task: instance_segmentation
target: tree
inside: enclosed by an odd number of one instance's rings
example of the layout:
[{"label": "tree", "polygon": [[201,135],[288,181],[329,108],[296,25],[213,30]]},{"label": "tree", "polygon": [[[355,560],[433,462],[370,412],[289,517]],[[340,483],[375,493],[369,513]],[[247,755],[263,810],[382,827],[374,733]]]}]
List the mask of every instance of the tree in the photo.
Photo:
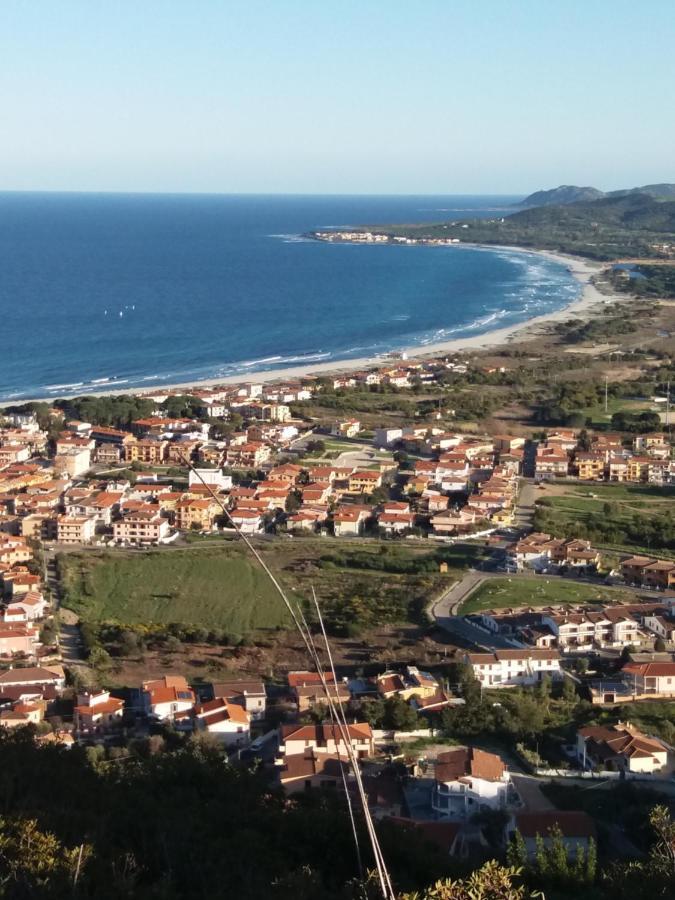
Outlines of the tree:
[{"label": "tree", "polygon": [[418,725],[418,714],[408,703],[399,696],[396,695],[385,700],[384,709],[384,727],[396,731],[412,731],[416,729]]},{"label": "tree", "polygon": [[423,892],[402,895],[400,900],[524,900],[535,895],[527,893],[525,888],[516,884],[521,873],[517,868],[501,866],[496,860],[491,860],[473,872],[466,879],[438,881]]},{"label": "tree", "polygon": [[527,852],[525,842],[520,831],[516,830],[511,836],[507,849],[507,861],[510,866],[519,868],[527,866]]},{"label": "tree", "polygon": [[50,897],[73,897],[77,877],[83,873],[92,849],[86,844],[70,849],[64,846],[54,834],[41,830],[35,819],[2,819],[0,821],[0,897],[19,897],[48,896],[43,891],[47,890]]},{"label": "tree", "polygon": [[666,651],[666,645],[664,639],[661,637],[657,637],[654,643],[654,650],[657,652],[662,652]]},{"label": "tree", "polygon": [[576,687],[571,678],[565,678],[563,682],[562,696],[563,700],[569,703],[573,702],[577,699]]}]

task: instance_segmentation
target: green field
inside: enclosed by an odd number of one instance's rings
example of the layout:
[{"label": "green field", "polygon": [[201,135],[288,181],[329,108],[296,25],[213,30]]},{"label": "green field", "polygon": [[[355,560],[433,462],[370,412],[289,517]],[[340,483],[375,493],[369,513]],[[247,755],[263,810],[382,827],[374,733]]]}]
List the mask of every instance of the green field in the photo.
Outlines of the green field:
[{"label": "green field", "polygon": [[[241,636],[261,629],[289,625],[283,604],[267,577],[239,544],[214,538],[196,541],[190,548],[147,551],[88,551],[60,555],[59,561],[65,606],[90,623],[112,622],[123,625],[152,625],[181,624],[223,630]],[[314,588],[329,629],[338,634],[400,623],[420,623],[428,601],[483,553],[478,546],[430,548],[426,545],[368,540],[346,542],[311,539],[261,541],[257,548],[274,574],[295,597],[309,599]],[[447,575],[438,572],[441,560],[451,568]]]},{"label": "green field", "polygon": [[288,624],[287,613],[280,598],[263,572],[249,561],[237,547],[219,547],[180,551],[172,550],[137,553],[87,553],[63,555],[60,560],[64,596],[63,605],[79,614],[83,620],[93,622],[113,621],[123,624],[155,624],[181,623],[210,628],[219,628],[241,634],[260,628],[272,628]]},{"label": "green field", "polygon": [[647,485],[587,483],[566,485],[563,493],[558,493],[559,484],[555,485],[556,493],[543,492],[537,497],[538,503],[535,519],[535,529],[564,537],[586,537],[600,548],[629,553],[641,553],[668,558],[675,557],[675,533],[671,512],[675,495],[675,487]]},{"label": "green field", "polygon": [[631,598],[629,592],[616,589],[543,576],[531,577],[506,577],[492,578],[481,584],[475,592],[465,601],[460,610],[461,614],[468,614],[487,609],[495,609],[524,606],[542,606],[566,604],[604,604],[608,602]]}]

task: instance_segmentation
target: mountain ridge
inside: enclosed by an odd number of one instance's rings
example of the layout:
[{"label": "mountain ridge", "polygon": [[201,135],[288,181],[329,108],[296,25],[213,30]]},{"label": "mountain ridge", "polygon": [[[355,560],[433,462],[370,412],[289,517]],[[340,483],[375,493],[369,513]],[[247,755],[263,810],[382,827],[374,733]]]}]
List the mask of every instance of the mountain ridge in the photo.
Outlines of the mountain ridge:
[{"label": "mountain ridge", "polygon": [[645,195],[657,200],[675,200],[675,184],[669,183],[658,183],[631,188],[605,192],[591,186],[561,185],[552,189],[535,191],[517,204],[518,208],[528,208],[548,206],[563,206],[583,202],[589,202],[609,198],[617,198],[632,195]]}]

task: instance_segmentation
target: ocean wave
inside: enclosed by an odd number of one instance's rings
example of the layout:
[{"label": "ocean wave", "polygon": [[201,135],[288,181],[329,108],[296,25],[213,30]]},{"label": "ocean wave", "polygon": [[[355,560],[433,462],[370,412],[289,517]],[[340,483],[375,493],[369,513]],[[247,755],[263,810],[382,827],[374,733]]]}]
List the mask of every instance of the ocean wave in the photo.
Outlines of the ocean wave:
[{"label": "ocean wave", "polygon": [[51,391],[58,390],[62,390],[76,388],[84,386],[84,382],[77,382],[75,383],[69,383],[49,385],[45,386],[45,389]]}]

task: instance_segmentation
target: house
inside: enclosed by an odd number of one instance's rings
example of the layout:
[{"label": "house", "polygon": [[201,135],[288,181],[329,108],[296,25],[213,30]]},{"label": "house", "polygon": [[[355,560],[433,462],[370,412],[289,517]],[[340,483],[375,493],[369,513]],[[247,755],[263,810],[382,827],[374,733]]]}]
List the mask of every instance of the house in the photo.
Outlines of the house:
[{"label": "house", "polygon": [[213,698],[219,697],[224,698],[243,707],[249,715],[252,720],[258,720],[264,718],[266,713],[266,692],[264,683],[260,681],[230,681],[211,684]]},{"label": "house", "polygon": [[161,543],[170,535],[171,531],[169,521],[160,514],[158,509],[146,508],[125,511],[121,519],[113,523],[113,538],[118,543],[127,543],[149,545]]},{"label": "house", "polygon": [[369,494],[382,485],[382,473],[375,470],[358,470],[349,475],[348,486],[349,493],[364,493]]},{"label": "house", "polygon": [[264,520],[259,510],[255,509],[240,508],[238,507],[229,513],[229,519],[232,525],[244,533],[253,534],[261,532],[264,528]]},{"label": "house", "polygon": [[57,517],[57,541],[61,543],[72,544],[84,544],[89,543],[94,539],[96,531],[97,521],[96,516],[82,516],[66,514]]},{"label": "house", "polygon": [[370,516],[371,510],[368,508],[360,506],[342,506],[337,509],[333,516],[333,521],[334,533],[336,537],[349,536],[357,536],[362,533],[365,523]]},{"label": "house", "polygon": [[332,753],[321,753],[312,748],[293,754],[286,754],[277,762],[277,777],[285,792],[291,794],[315,788],[336,788],[343,785],[343,777],[348,778],[349,764],[344,758]]},{"label": "house", "polygon": [[653,614],[645,616],[643,622],[645,627],[668,643],[675,643],[675,620],[670,619],[661,614],[653,613]]},{"label": "house", "polygon": [[536,684],[546,676],[558,679],[562,677],[560,666],[560,655],[557,650],[533,648],[497,650],[491,653],[467,653],[463,660],[472,667],[474,676],[482,685],[489,687]]},{"label": "house", "polygon": [[435,697],[439,689],[439,684],[435,677],[429,673],[421,671],[415,666],[407,666],[403,673],[393,672],[386,672],[378,676],[376,680],[376,687],[379,695],[386,698],[396,695],[406,700],[416,697],[421,699]]},{"label": "house", "polygon": [[638,773],[653,773],[664,768],[668,761],[668,752],[666,746],[659,741],[642,733],[629,723],[620,723],[609,726],[591,726],[578,729],[576,746],[577,758],[583,768],[598,767],[604,770],[614,770]]},{"label": "house", "polygon": [[559,832],[569,857],[574,859],[581,848],[586,859],[591,840],[595,840],[596,834],[594,822],[587,813],[579,811],[548,810],[536,812],[518,812],[513,815],[507,824],[505,834],[507,841],[511,839],[515,832],[519,832],[523,839],[528,859],[535,859],[537,852],[537,838],[541,838],[545,847],[550,848],[552,841],[552,835]]},{"label": "house", "polygon": [[[294,755],[300,753],[304,753],[306,749],[312,749],[317,753],[330,753],[346,757],[347,751],[340,729],[333,725],[324,724],[322,725],[282,725],[280,731],[280,742],[279,751],[281,755]],[[360,758],[368,757],[374,755],[374,740],[372,730],[368,723],[356,723],[347,725],[347,734],[350,745],[354,753]]]},{"label": "house", "polygon": [[215,736],[227,747],[243,746],[249,743],[250,727],[250,716],[244,707],[221,697],[216,697],[212,700],[195,704],[192,713],[194,731],[204,731]]},{"label": "house", "polygon": [[144,707],[146,714],[161,720],[173,720],[177,714],[191,710],[195,703],[195,697],[194,693],[183,676],[163,676],[162,678],[143,682],[142,687],[142,694]]},{"label": "house", "polygon": [[336,420],[331,427],[331,434],[338,436],[342,436],[350,438],[356,437],[361,429],[360,421],[353,419],[348,419],[346,420]]},{"label": "house", "polygon": [[103,731],[110,729],[121,720],[124,710],[124,701],[110,696],[109,691],[98,691],[93,693],[86,692],[77,694],[77,702],[74,708],[73,717],[75,731],[80,734]]},{"label": "house", "polygon": [[0,726],[7,728],[15,728],[33,724],[36,725],[43,720],[43,705],[39,703],[20,701],[13,702],[10,709],[5,709],[0,712]]},{"label": "house", "polygon": [[442,818],[465,820],[476,813],[488,810],[504,809],[516,796],[510,784],[510,776],[500,756],[471,747],[464,747],[440,753],[435,762],[435,782],[432,791],[431,805],[435,816]]},{"label": "house", "polygon": [[537,447],[535,463],[535,479],[539,481],[554,478],[562,478],[566,477],[568,473],[569,461],[567,453],[563,450],[552,446],[540,446]]},{"label": "house", "polygon": [[415,521],[415,515],[411,512],[403,512],[394,512],[390,513],[384,512],[379,513],[377,517],[377,523],[379,528],[386,534],[400,534],[412,528]]},{"label": "house", "polygon": [[0,672],[0,693],[6,689],[15,687],[41,690],[47,686],[53,687],[58,693],[65,687],[65,674],[61,666],[53,666],[10,668]]},{"label": "house", "polygon": [[180,530],[193,530],[208,531],[212,530],[217,518],[224,513],[219,504],[212,497],[201,499],[182,498],[175,504],[175,526]]},{"label": "house", "polygon": [[48,605],[42,593],[31,590],[18,596],[10,601],[5,611],[5,621],[8,614],[22,614],[25,621],[35,621],[43,618]]},{"label": "house", "polygon": [[0,656],[6,657],[17,656],[33,656],[37,648],[39,634],[32,623],[0,623]]},{"label": "house", "polygon": [[675,696],[675,661],[654,661],[652,662],[628,662],[623,665],[621,672],[626,686],[634,696],[639,697],[665,698]]}]

